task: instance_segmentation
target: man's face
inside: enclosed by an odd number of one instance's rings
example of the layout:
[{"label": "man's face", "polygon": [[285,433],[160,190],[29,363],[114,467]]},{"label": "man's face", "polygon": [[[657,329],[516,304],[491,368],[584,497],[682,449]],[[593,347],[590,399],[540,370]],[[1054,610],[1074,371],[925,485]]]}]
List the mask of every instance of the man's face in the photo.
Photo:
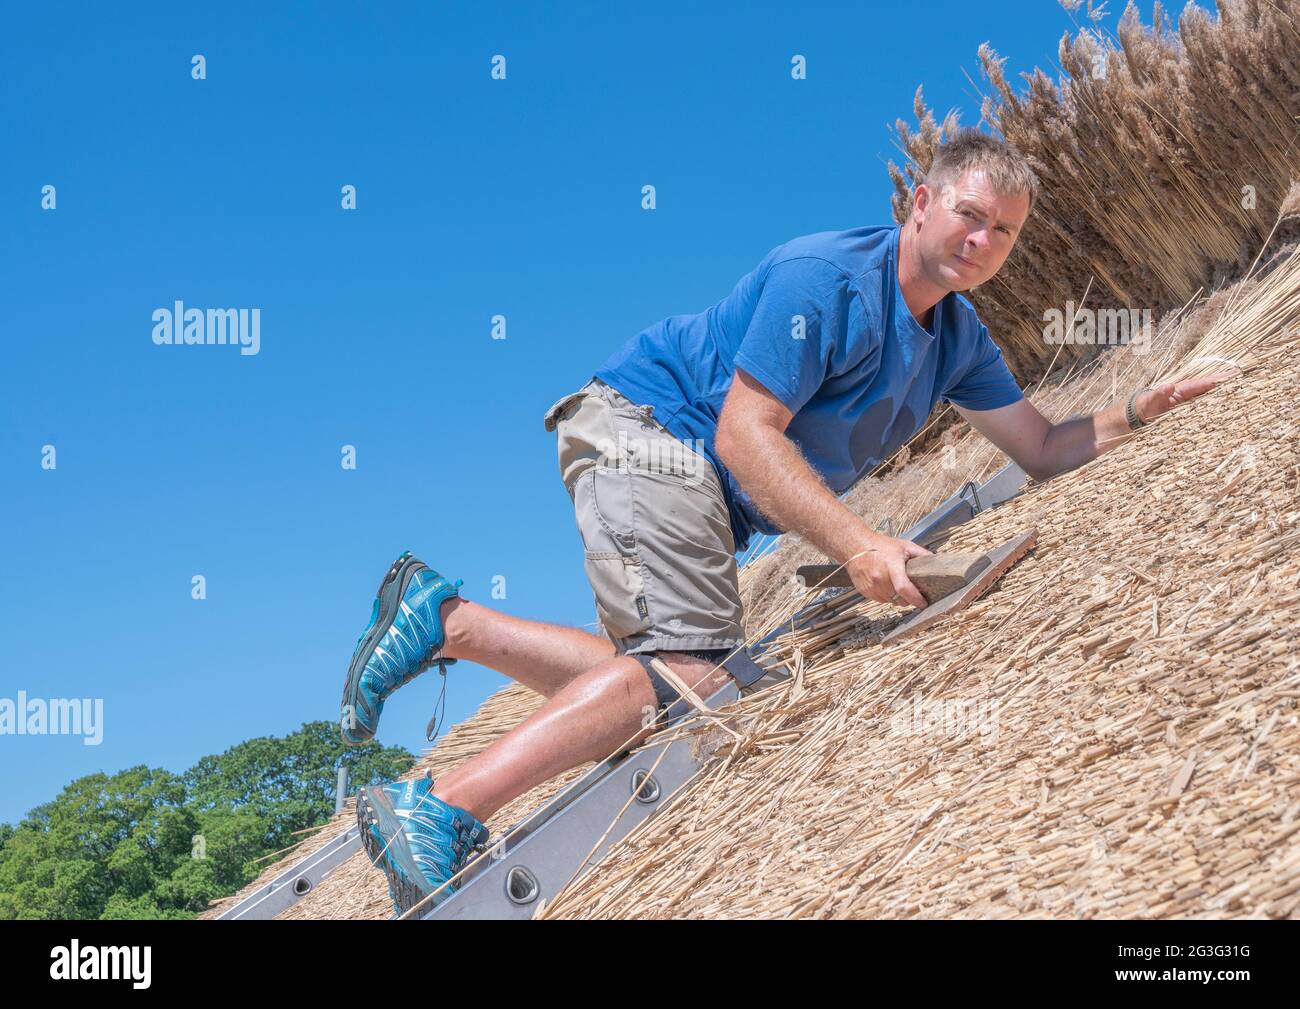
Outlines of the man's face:
[{"label": "man's face", "polygon": [[943,184],[937,194],[924,183],[916,189],[913,213],[913,226],[919,224],[917,246],[923,272],[933,284],[951,291],[964,291],[985,282],[996,273],[1012,250],[1028,215],[1029,198],[1027,193],[1008,195],[997,192],[982,170],[973,169],[951,184]]}]

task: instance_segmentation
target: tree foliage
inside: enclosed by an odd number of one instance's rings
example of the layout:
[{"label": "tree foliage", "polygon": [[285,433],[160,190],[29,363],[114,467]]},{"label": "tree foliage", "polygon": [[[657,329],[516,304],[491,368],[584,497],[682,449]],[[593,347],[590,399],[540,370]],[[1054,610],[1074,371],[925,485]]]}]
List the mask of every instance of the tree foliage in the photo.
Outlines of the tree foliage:
[{"label": "tree foliage", "polygon": [[332,816],[338,768],[349,768],[349,788],[394,779],[414,764],[414,756],[401,747],[345,747],[331,722],[310,722],[286,737],[261,737],[238,744],[221,754],[203,757],[181,775],[141,765],[109,775],[99,772],[72,781],[54,800],[32,809],[18,825],[0,824],[0,917],[14,919],[189,918],[204,910],[210,901],[234,892],[258,875],[265,856],[293,844],[294,833],[320,824]]}]

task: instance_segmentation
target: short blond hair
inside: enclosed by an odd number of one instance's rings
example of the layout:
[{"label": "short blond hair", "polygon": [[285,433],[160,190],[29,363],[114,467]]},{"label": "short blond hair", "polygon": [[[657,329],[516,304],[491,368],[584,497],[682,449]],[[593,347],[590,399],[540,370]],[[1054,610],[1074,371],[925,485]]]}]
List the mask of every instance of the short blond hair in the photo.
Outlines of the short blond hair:
[{"label": "short blond hair", "polygon": [[924,181],[937,197],[945,184],[954,185],[968,170],[979,169],[987,174],[995,190],[1004,195],[1027,193],[1029,198],[1029,212],[1032,213],[1038,192],[1038,179],[1026,159],[1007,143],[972,127],[964,127],[957,130],[939,149]]}]

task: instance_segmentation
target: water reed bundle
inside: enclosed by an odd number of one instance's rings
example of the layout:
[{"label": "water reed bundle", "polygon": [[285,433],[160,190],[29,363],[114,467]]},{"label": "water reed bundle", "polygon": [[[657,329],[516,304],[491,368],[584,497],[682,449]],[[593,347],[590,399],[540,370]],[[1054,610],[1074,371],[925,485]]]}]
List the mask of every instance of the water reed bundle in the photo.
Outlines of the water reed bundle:
[{"label": "water reed bundle", "polygon": [[[1010,258],[996,277],[969,295],[1022,383],[1039,378],[1055,353],[1043,340],[1043,312],[1064,307],[1091,280],[1094,307],[1171,310],[1227,278],[1241,275],[1265,238],[1300,163],[1300,5],[1294,0],[1218,0],[1218,18],[1189,2],[1173,28],[1159,2],[1148,27],[1130,2],[1112,35],[1095,21],[1060,39],[1056,80],[1036,67],[1019,93],[1004,75],[1004,61],[985,43],[978,55],[986,84],[981,120],[1029,159],[1040,179],[1040,199]],[[938,121],[917,90],[915,103],[916,129],[897,121],[898,143],[907,160],[902,168],[890,162],[896,220],[909,213],[912,189],[928,170],[941,140],[958,126],[955,112]],[[1066,353],[1086,356],[1091,349],[1076,345]]]}]

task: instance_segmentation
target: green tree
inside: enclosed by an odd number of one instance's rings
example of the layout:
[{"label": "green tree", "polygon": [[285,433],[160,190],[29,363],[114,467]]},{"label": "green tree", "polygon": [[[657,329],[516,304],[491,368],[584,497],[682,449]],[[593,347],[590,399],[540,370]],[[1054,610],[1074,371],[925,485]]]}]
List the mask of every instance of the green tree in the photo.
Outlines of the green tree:
[{"label": "green tree", "polygon": [[202,758],[184,776],[191,803],[198,811],[248,810],[266,822],[265,851],[273,851],[292,843],[294,832],[316,825],[332,815],[338,768],[348,767],[350,794],[360,786],[394,779],[413,765],[414,757],[402,747],[383,747],[374,742],[356,749],[343,744],[336,725],[323,721],[307,722],[296,732],[283,738],[261,737],[242,742],[221,754]]},{"label": "green tree", "polygon": [[361,785],[397,777],[414,763],[414,756],[400,747],[345,748],[331,722],[310,722],[284,738],[263,737],[242,743],[219,755],[204,757],[180,777],[163,769],[136,766],[110,776],[99,772],[72,781],[55,799],[35,808],[16,826],[0,824],[0,917],[29,919],[168,918],[193,917],[214,899],[234,892],[256,876],[263,857],[289,845],[294,832],[320,824],[332,815],[337,768],[348,766],[352,790]]}]

